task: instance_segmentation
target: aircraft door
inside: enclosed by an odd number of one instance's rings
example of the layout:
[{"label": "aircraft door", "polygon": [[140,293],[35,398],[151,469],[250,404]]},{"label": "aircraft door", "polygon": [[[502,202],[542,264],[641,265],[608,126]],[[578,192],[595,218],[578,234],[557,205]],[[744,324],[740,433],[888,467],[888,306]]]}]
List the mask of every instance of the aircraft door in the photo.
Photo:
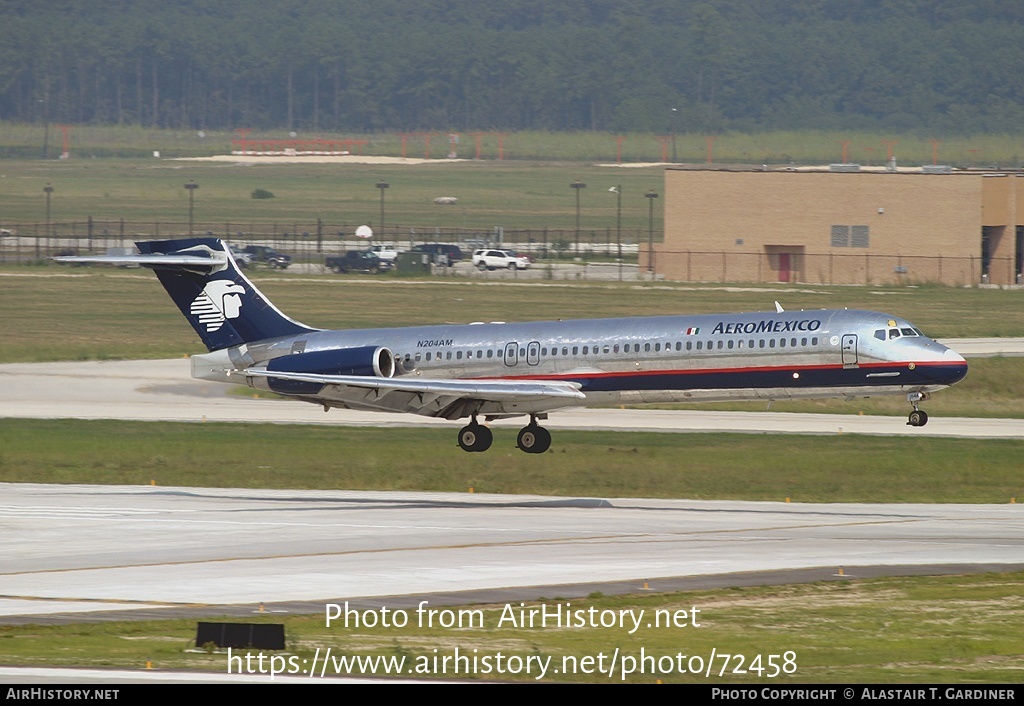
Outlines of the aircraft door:
[{"label": "aircraft door", "polygon": [[858,367],[857,338],[857,334],[844,334],[842,337],[841,349],[843,368],[854,368]]},{"label": "aircraft door", "polygon": [[535,341],[528,344],[527,353],[527,364],[531,366],[535,366],[539,365],[540,359],[540,343]]},{"label": "aircraft door", "polygon": [[518,361],[518,343],[514,342],[509,342],[505,348],[505,365],[511,367],[517,365]]}]

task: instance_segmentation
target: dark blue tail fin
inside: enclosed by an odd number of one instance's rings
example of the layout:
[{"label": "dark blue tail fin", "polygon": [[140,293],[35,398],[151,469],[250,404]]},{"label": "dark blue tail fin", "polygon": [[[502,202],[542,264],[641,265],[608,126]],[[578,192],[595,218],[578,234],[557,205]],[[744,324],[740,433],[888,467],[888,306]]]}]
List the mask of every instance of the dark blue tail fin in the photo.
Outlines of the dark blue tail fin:
[{"label": "dark blue tail fin", "polygon": [[144,241],[136,243],[142,255],[139,264],[154,269],[160,281],[210,351],[259,340],[303,334],[315,330],[291,319],[278,310],[240,271],[229,249],[220,239],[206,237],[159,241]]}]

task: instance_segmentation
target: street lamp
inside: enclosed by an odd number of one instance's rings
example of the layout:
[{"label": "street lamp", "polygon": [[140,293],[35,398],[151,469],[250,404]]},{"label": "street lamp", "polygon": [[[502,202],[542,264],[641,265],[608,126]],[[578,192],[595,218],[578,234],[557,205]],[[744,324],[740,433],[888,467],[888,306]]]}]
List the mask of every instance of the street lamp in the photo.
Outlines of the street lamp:
[{"label": "street lamp", "polygon": [[649,202],[649,246],[648,271],[653,280],[653,259],[654,255],[653,248],[653,211],[654,199],[658,198],[659,194],[650,190],[644,194]]},{"label": "street lamp", "polygon": [[189,197],[189,235],[193,235],[194,217],[194,191],[200,187],[191,179],[189,183],[184,184],[184,188],[188,191]]},{"label": "street lamp", "polygon": [[671,108],[672,122],[672,131],[671,135],[672,145],[672,162],[677,163],[676,139],[677,127],[677,119],[679,111],[676,107]]},{"label": "street lamp", "polygon": [[621,184],[609,188],[609,192],[614,192],[617,196],[617,225],[616,229],[617,235],[619,282],[623,280],[621,228],[622,206],[622,194]]},{"label": "street lamp", "polygon": [[[46,204],[45,209],[45,231],[47,243],[48,250],[50,246],[51,228],[51,195],[54,191],[54,187],[48,183],[43,188],[45,195]],[[36,239],[36,258],[40,260],[39,241],[38,236]]]},{"label": "street lamp", "polygon": [[379,181],[375,186],[380,190],[380,223],[379,230],[382,240],[384,236],[384,225],[385,203],[385,190],[389,188],[389,184],[383,181]]},{"label": "street lamp", "polygon": [[575,227],[575,244],[574,257],[579,255],[580,221],[580,190],[587,187],[587,185],[577,180],[570,184],[570,187],[574,189],[575,193],[576,214]]}]

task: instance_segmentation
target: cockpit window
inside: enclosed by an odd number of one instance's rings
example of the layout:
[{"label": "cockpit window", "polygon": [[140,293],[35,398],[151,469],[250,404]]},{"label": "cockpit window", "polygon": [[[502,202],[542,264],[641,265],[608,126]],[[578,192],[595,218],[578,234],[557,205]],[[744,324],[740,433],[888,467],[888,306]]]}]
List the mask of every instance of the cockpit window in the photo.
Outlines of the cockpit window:
[{"label": "cockpit window", "polygon": [[900,337],[900,333],[899,329],[898,329],[892,328],[894,329],[889,329],[889,339],[892,340]]},{"label": "cockpit window", "polygon": [[913,328],[905,327],[900,329],[901,334],[904,336],[915,337],[919,335],[917,334]]},{"label": "cockpit window", "polygon": [[874,332],[874,337],[881,341],[886,341],[886,329],[879,329]]}]

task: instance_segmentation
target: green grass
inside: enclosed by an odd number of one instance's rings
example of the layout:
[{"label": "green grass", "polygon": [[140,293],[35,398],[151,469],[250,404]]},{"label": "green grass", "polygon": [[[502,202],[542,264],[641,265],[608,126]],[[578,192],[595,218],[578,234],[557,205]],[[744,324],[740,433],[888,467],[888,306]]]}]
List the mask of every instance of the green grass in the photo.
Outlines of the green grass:
[{"label": "green grass", "polygon": [[[773,300],[780,300],[788,309],[857,308],[885,311],[908,319],[933,337],[1024,336],[1019,291],[937,288],[797,287],[732,287],[671,285],[623,285],[616,283],[568,283],[526,284],[440,279],[432,281],[258,273],[251,277],[264,293],[288,315],[310,325],[325,328],[366,328],[497,320],[518,321],[673,314],[693,314],[775,310]],[[151,272],[73,268],[54,266],[0,268],[0,319],[5,323],[0,362],[90,359],[175,357],[203,350],[196,336]]]},{"label": "green grass", "polygon": [[[113,234],[120,233],[119,218],[129,221],[126,231],[129,236],[138,229],[150,235],[169,234],[187,232],[189,200],[183,185],[193,179],[199,186],[194,195],[195,231],[219,234],[256,231],[254,224],[277,223],[276,233],[315,232],[320,217],[333,248],[342,227],[351,236],[355,226],[364,223],[380,225],[380,192],[374,185],[382,179],[391,184],[385,195],[387,238],[407,241],[414,226],[419,239],[432,237],[435,229],[474,229],[491,233],[497,225],[510,230],[535,229],[540,240],[543,228],[575,230],[575,199],[569,184],[577,179],[589,184],[581,198],[581,226],[587,241],[605,242],[609,229],[615,239],[617,199],[606,189],[621,183],[623,190],[623,228],[627,239],[646,238],[648,227],[647,191],[663,192],[662,168],[615,169],[583,164],[541,164],[518,162],[474,162],[435,165],[295,164],[243,166],[227,163],[150,160],[84,160],[50,161],[12,160],[0,162],[0,181],[4,206],[1,227],[45,222],[44,185],[52,184],[51,213],[55,233],[66,235],[86,232],[86,218],[91,215]],[[250,193],[258,188],[274,192],[274,199],[253,200]],[[453,195],[460,201],[454,206],[436,205],[433,198]],[[655,232],[661,233],[661,208],[655,208]],[[21,226],[19,233],[33,235],[32,226]]]},{"label": "green grass", "polygon": [[[616,227],[616,199],[607,188],[622,184],[622,225],[628,241],[645,236],[648,226],[647,190],[663,195],[663,167],[617,168],[597,165],[615,162],[614,136],[606,133],[512,133],[506,141],[508,160],[497,161],[497,139],[485,138],[482,161],[420,165],[302,164],[252,165],[142,158],[159,149],[165,156],[227,154],[232,133],[211,133],[204,139],[191,132],[81,126],[74,129],[72,160],[0,159],[0,193],[3,199],[2,226],[43,223],[45,216],[44,184],[52,184],[51,218],[58,234],[83,233],[88,215],[104,223],[100,227],[119,234],[118,219],[129,220],[129,236],[135,227],[150,235],[180,233],[187,227],[188,197],[182,184],[193,179],[201,186],[194,195],[197,230],[232,234],[254,230],[253,223],[277,223],[277,232],[314,232],[317,217],[331,226],[326,233],[333,239],[339,227],[380,222],[378,180],[388,181],[385,219],[391,238],[408,238],[412,226],[420,237],[432,235],[434,229],[517,230],[575,230],[575,193],[568,185],[576,179],[589,185],[581,192],[581,226],[586,241],[602,242]],[[886,161],[881,139],[897,139],[900,163],[931,163],[931,145],[927,138],[860,133],[781,132],[756,134],[723,134],[715,141],[715,162],[825,164],[841,160],[839,140],[851,139],[851,158],[869,165]],[[939,161],[961,165],[1016,166],[1020,141],[1014,136],[981,136],[943,143]],[[624,163],[648,163],[661,159],[661,149],[654,136],[636,134],[624,141]],[[42,144],[41,126],[0,124],[0,155],[6,147]],[[702,135],[678,135],[677,150],[681,162],[704,163],[707,142]],[[368,135],[367,155],[397,156],[402,152],[397,134]],[[655,203],[654,233],[661,233],[662,198]],[[432,202],[438,196],[457,196],[457,206],[438,206]],[[274,199],[252,200],[255,188],[274,192]],[[422,157],[422,144],[409,144],[408,156]],[[459,154],[471,157],[475,148],[464,141]],[[442,157],[444,146],[434,148],[433,157]],[[135,154],[136,158],[108,158],[118,154]],[[272,132],[260,137],[286,137]]]},{"label": "green grass", "polygon": [[[419,628],[414,607],[407,610],[409,626],[401,628],[326,626],[324,616],[280,616],[252,620],[285,624],[287,647],[281,665],[291,655],[308,669],[316,655],[372,655],[406,658],[406,669],[433,662],[434,656],[452,656],[456,648],[464,655],[548,658],[560,671],[564,658],[603,657],[606,666],[617,648],[621,657],[695,655],[708,659],[715,649],[712,677],[690,674],[622,674],[622,660],[615,675],[548,673],[545,682],[653,683],[657,678],[669,683],[759,683],[781,687],[794,682],[926,684],[1019,683],[1024,677],[1024,645],[1018,632],[1024,618],[1020,589],[1024,573],[968,576],[851,580],[803,585],[608,597],[598,595],[568,601],[554,597],[527,603],[526,608],[571,604],[569,609],[644,610],[645,621],[657,611],[686,611],[687,627],[640,628],[634,634],[615,628],[498,627],[505,605],[470,607],[482,613],[482,628]],[[227,672],[227,654],[194,649],[195,620],[170,620],[45,626],[0,626],[0,664],[140,669],[150,660],[156,669]],[[743,655],[748,668],[755,655],[763,655],[761,666],[768,668],[768,655],[787,655],[773,660],[793,672],[772,678],[732,672],[739,661],[731,658],[724,676],[722,654]],[[491,674],[467,678],[494,681],[535,681],[534,675]],[[422,676],[455,678],[450,669],[447,674],[428,673]],[[678,664],[673,658],[661,666]]]},{"label": "green grass", "polygon": [[488,454],[462,454],[455,446],[455,427],[422,429],[341,428],[325,426],[4,419],[0,425],[0,481],[218,487],[430,491],[540,494],[553,496],[642,497],[763,500],[809,502],[906,502],[1005,503],[1024,494],[1018,463],[1024,449],[1023,441],[926,438],[893,438],[841,435],[809,437],[794,435],[617,433],[558,431],[552,451],[536,457],[515,450],[515,428],[496,428],[494,445]]}]

